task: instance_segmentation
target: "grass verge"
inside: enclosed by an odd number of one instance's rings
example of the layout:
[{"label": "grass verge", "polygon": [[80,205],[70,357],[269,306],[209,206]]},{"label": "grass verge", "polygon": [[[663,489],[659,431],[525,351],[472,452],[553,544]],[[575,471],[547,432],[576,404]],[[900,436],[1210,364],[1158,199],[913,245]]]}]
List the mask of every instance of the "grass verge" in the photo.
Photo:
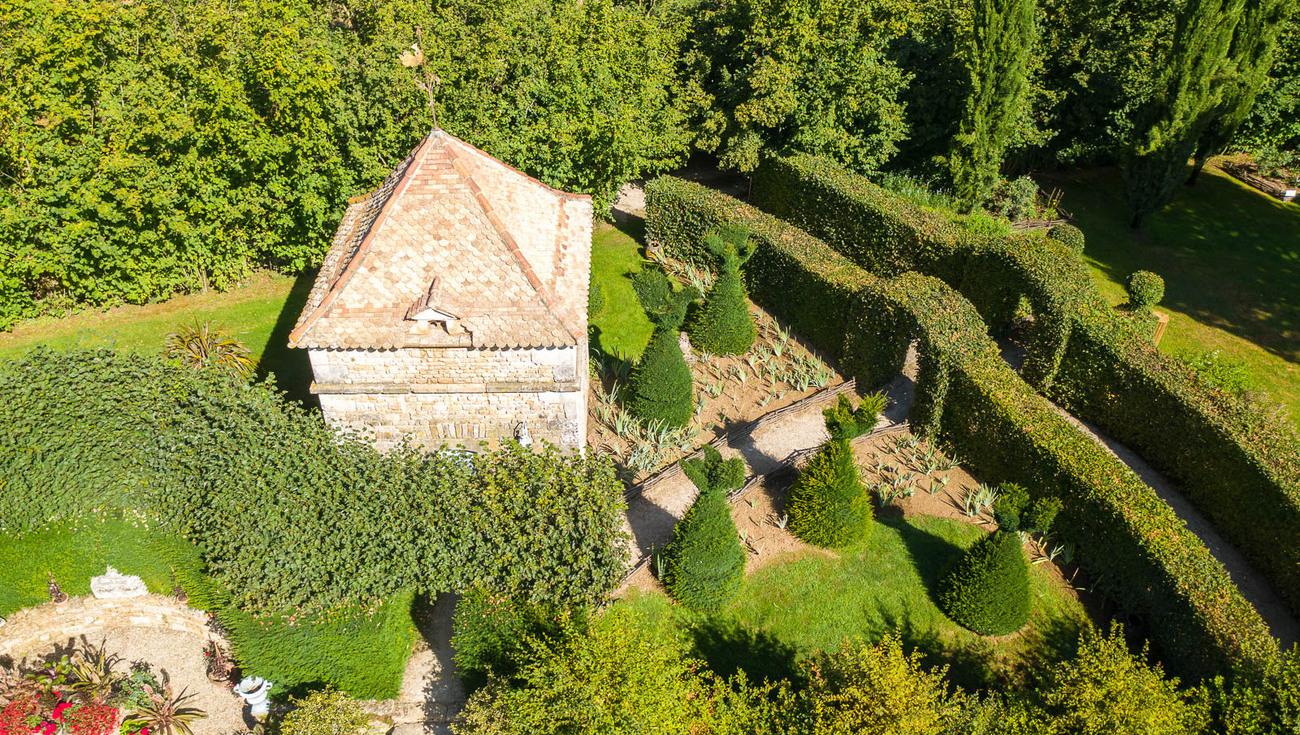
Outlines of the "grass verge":
[{"label": "grass verge", "polygon": [[603,353],[625,362],[634,362],[639,358],[649,339],[653,326],[643,310],[632,286],[631,276],[640,271],[646,260],[642,257],[639,234],[633,227],[627,226],[622,228],[600,222],[594,230],[591,273],[592,282],[601,286],[605,297],[604,307],[597,313],[590,315],[590,323],[594,332],[593,345]]},{"label": "grass verge", "polygon": [[968,688],[1015,682],[1045,662],[1071,656],[1079,633],[1090,621],[1080,602],[1045,567],[1031,567],[1032,616],[1025,630],[997,639],[983,638],[949,621],[934,603],[938,579],[959,554],[987,532],[964,522],[925,516],[876,524],[869,538],[837,555],[810,550],[760,569],[747,578],[737,600],[714,616],[693,615],[658,593],[635,593],[617,604],[631,606],[648,621],[659,621],[666,615],[690,630],[698,654],[718,673],[729,674],[742,669],[751,677],[774,678],[794,675],[798,661],[838,648],[848,639],[874,641],[895,630],[909,647],[922,651],[929,665],[949,665],[951,681]]}]

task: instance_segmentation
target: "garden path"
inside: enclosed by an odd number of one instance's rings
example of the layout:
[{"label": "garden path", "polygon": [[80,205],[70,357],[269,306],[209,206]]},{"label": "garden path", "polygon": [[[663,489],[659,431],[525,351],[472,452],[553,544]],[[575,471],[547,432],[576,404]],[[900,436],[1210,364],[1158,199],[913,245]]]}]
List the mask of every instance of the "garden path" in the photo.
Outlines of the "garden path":
[{"label": "garden path", "polygon": [[[1223,566],[1244,597],[1254,606],[1284,648],[1300,641],[1300,625],[1263,575],[1259,573],[1240,551],[1226,540],[1209,520],[1193,505],[1176,485],[1151,466],[1134,451],[1099,431],[1096,427],[1076,417],[1055,404],[1051,404],[1056,412],[1126,465],[1164,501]],[[1024,360],[1023,350],[1007,341],[1001,344],[1003,358],[1017,371]]]},{"label": "garden path", "polygon": [[[719,451],[725,457],[741,456],[747,462],[751,483],[759,478],[788,471],[795,460],[819,447],[828,438],[822,410],[841,393],[852,388],[851,384],[842,384],[822,391],[761,418],[749,427],[742,427],[729,433]],[[645,565],[652,553],[671,539],[673,528],[699,494],[693,483],[674,465],[646,481],[630,493],[625,528],[631,540],[628,550],[629,576]],[[889,404],[872,434],[904,424],[911,407],[914,391],[915,359],[913,350],[903,371],[882,389],[889,398]]]},{"label": "garden path", "polygon": [[457,599],[455,595],[442,594],[430,605],[419,601],[413,613],[420,638],[412,655],[408,660],[399,695],[393,700],[366,702],[366,710],[391,720],[394,726],[392,735],[451,735],[450,724],[465,703],[466,693],[455,667],[451,642],[452,616]]}]

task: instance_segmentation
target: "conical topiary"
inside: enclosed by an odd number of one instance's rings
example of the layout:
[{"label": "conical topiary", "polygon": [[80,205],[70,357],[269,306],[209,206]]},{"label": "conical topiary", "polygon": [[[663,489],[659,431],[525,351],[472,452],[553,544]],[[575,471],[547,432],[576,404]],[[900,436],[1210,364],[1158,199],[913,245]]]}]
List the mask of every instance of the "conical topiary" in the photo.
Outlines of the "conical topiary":
[{"label": "conical topiary", "polygon": [[687,326],[693,348],[709,353],[719,355],[736,355],[746,353],[752,346],[756,337],[756,330],[752,316],[749,311],[747,297],[736,258],[730,257],[725,260],[722,269],[700,308],[696,310]]},{"label": "conical topiary", "polygon": [[661,323],[656,326],[639,362],[634,367],[629,378],[627,408],[635,416],[644,422],[676,427],[688,425],[694,413],[693,378],[680,347],[677,329]]},{"label": "conical topiary", "polygon": [[789,525],[792,532],[801,539],[814,545],[831,548],[844,547],[864,537],[872,517],[871,505],[854,460],[853,452],[847,440],[831,439],[812,457],[800,473],[791,490],[789,508]]},{"label": "conical topiary", "polygon": [[708,612],[721,608],[736,596],[744,576],[745,554],[738,537],[727,499],[727,492],[740,486],[744,479],[744,462],[738,458],[723,461],[716,448],[706,445],[702,459],[683,461],[683,469],[700,490],[700,495],[674,529],[673,539],[659,558],[658,573],[672,597],[691,609]]},{"label": "conical topiary", "polygon": [[964,554],[942,580],[939,603],[944,612],[958,624],[983,635],[1005,635],[1019,630],[1028,620],[1030,609],[1029,575],[1028,566],[1018,535],[1014,532],[998,531],[979,542]]}]

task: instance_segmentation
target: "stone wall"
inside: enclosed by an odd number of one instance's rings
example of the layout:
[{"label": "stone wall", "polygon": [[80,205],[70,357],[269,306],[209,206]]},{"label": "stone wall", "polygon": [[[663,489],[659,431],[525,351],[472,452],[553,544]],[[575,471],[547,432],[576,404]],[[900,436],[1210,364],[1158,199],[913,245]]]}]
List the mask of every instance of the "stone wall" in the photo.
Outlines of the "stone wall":
[{"label": "stone wall", "polygon": [[50,603],[22,610],[10,617],[0,629],[0,655],[20,660],[27,656],[40,653],[84,636],[94,644],[105,630],[124,628],[145,628],[171,630],[203,639],[210,636],[206,613],[189,607],[174,598],[154,595],[122,599],[98,599],[89,596],[73,598],[62,604]]},{"label": "stone wall", "polygon": [[587,345],[555,349],[489,350],[454,348],[413,348],[393,350],[310,350],[315,382],[312,389],[318,394],[324,416],[333,427],[362,432],[381,450],[391,449],[406,438],[429,450],[445,445],[478,448],[484,441],[490,446],[515,435],[518,425],[525,423],[532,438],[572,450],[582,448],[586,431]]}]

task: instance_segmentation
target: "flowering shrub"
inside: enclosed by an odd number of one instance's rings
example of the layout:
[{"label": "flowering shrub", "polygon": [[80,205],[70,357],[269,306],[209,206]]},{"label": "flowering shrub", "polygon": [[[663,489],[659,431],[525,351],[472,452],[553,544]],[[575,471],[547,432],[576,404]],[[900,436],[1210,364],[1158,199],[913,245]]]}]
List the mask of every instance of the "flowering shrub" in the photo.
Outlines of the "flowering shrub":
[{"label": "flowering shrub", "polygon": [[37,731],[41,722],[40,713],[41,706],[39,696],[35,692],[21,695],[11,700],[0,712],[0,735],[26,735]]}]

